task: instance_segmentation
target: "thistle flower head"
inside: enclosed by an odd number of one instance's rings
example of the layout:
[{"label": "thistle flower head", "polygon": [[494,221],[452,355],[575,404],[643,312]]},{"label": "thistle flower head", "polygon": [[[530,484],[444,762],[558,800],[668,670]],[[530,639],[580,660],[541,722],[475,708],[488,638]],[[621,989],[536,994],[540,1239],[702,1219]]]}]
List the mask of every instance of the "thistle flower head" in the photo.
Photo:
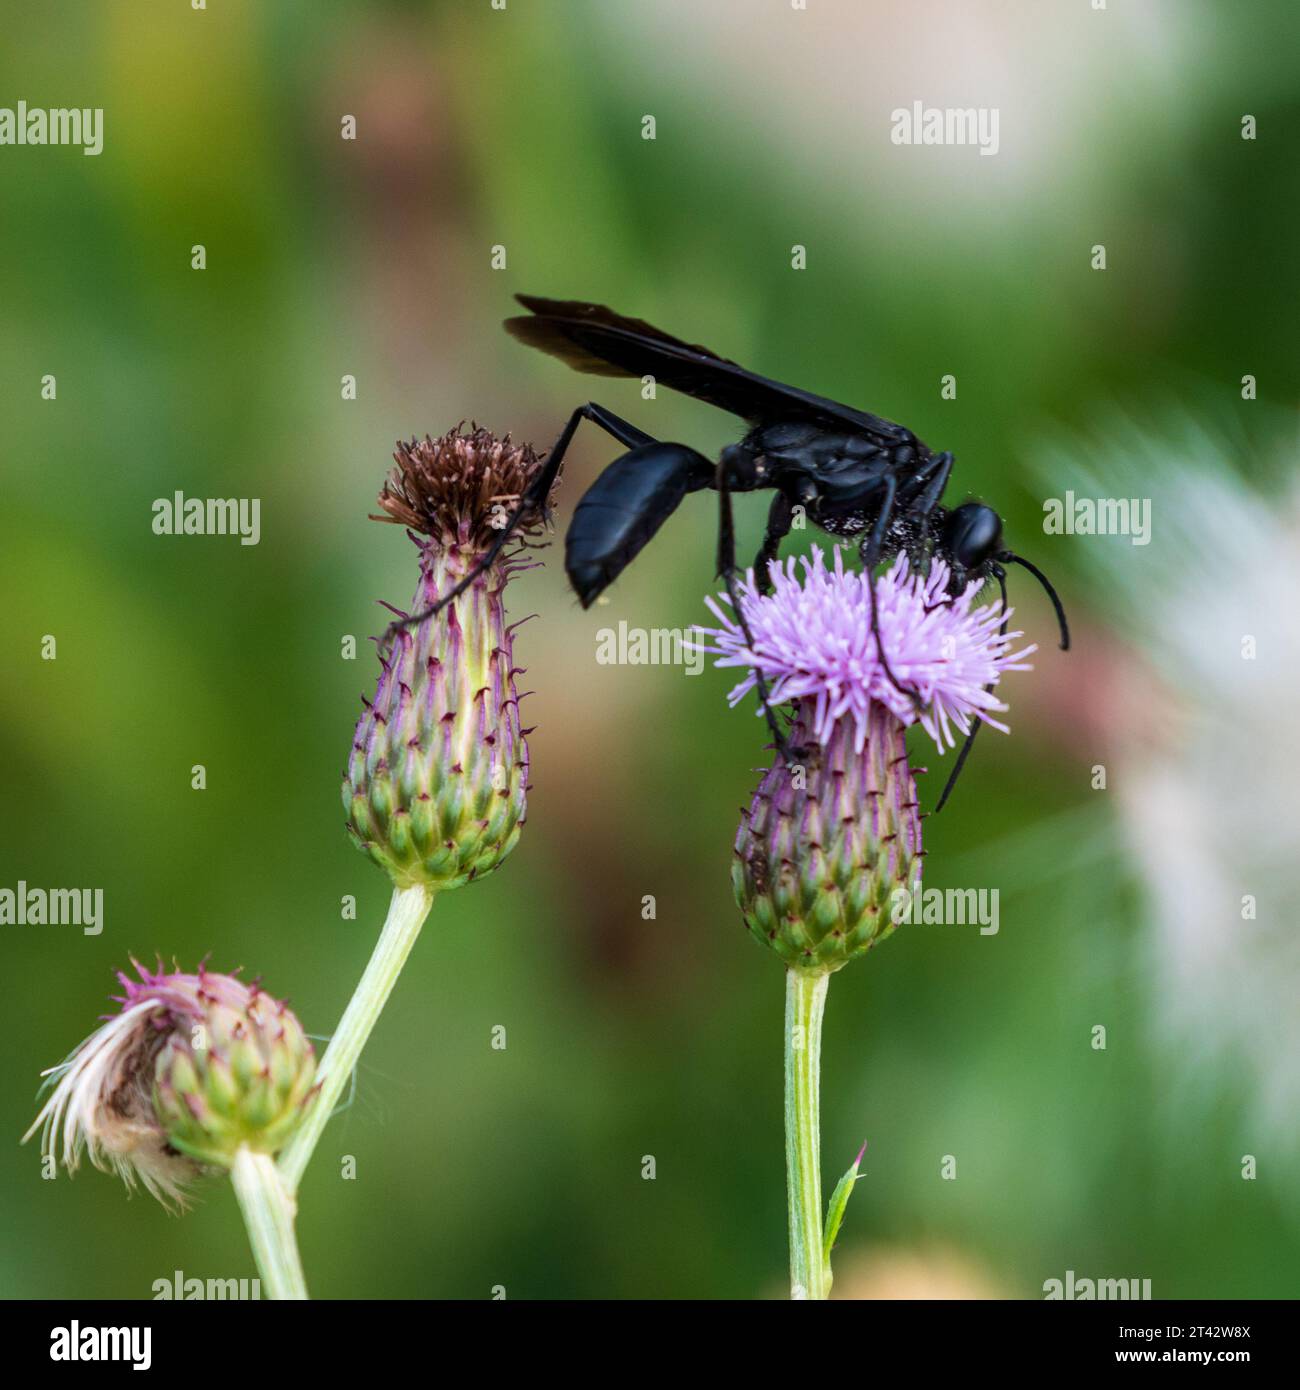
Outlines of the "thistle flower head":
[{"label": "thistle flower head", "polygon": [[[996,683],[1004,671],[1030,669],[1023,660],[1037,649],[1034,644],[1013,652],[1020,631],[999,632],[1005,615],[1000,605],[973,606],[982,582],[974,581],[957,599],[947,599],[948,569],[942,560],[934,560],[927,575],[909,573],[904,555],[875,581],[880,642],[897,685],[886,674],[872,630],[868,576],[844,568],[842,551],[836,550],[833,570],[827,567],[822,552],[814,546],[812,557],[771,565],[772,594],[760,596],[751,571],[741,587],[741,603],[754,643],[751,649],[737,621],[710,599],[706,601],[723,626],[707,631],[719,667],[749,667],[749,674],[728,695],[733,706],[756,687],[756,671],[769,682],[771,703],[810,700],[811,728],[820,743],[827,743],[838,720],[848,719],[853,726],[854,752],[862,752],[868,732],[872,704],[882,705],[905,726],[918,721],[942,751],[968,732],[975,717],[1004,732],[1007,726],[991,716],[1008,708],[984,687]],[[919,711],[906,691],[915,690],[923,703]]]},{"label": "thistle flower head", "polygon": [[[1019,632],[1001,632],[1006,614],[1000,605],[974,608],[978,582],[950,600],[947,567],[936,559],[927,575],[910,575],[903,557],[875,581],[880,644],[901,690],[888,678],[872,628],[869,576],[845,569],[839,552],[831,569],[816,548],[810,559],[771,564],[772,594],[760,594],[751,571],[739,589],[751,645],[737,619],[713,600],[707,600],[721,627],[701,630],[718,666],[749,668],[728,698],[734,707],[764,677],[772,705],[794,702],[791,746],[809,748],[807,765],[793,766],[778,752],[742,818],[734,849],[733,889],[752,935],[776,951],[789,967],[819,973],[837,969],[893,931],[899,890],[908,893],[918,885],[923,858],[919,805],[905,741],[905,727],[918,722],[942,751],[980,719],[1005,729],[990,716],[1007,708],[989,691],[1004,671],[1023,669],[1033,646],[1013,651]],[[919,711],[907,691],[915,690],[922,701]]]},{"label": "thistle flower head", "polygon": [[23,1141],[40,1129],[44,1154],[74,1172],[84,1151],[96,1167],[116,1172],[131,1187],[138,1182],[165,1204],[185,1205],[185,1188],[208,1168],[229,1168],[240,1145],[273,1155],[287,1140],[313,1087],[315,1053],[292,1011],[256,986],[200,968],[198,973],[150,971],[136,964],[139,980],[119,972],[124,994],[114,997],[120,1007],[61,1064],[46,1073],[53,1089]]},{"label": "thistle flower head", "polygon": [[[541,467],[541,459],[528,444],[513,444],[508,436],[501,439],[476,426],[465,434],[460,425],[436,439],[398,441],[394,455],[396,464],[383,485],[377,502],[384,512],[371,519],[403,525],[448,547],[483,551],[494,541]],[[525,512],[514,535],[523,541],[536,535],[546,523],[541,508]]]},{"label": "thistle flower head", "polygon": [[[508,578],[528,564],[519,556],[545,518],[539,513],[525,517],[521,547],[503,551],[460,595],[433,616],[397,632],[382,657],[379,682],[358,723],[342,788],[348,827],[354,842],[402,888],[420,885],[437,890],[459,886],[496,868],[515,846],[525,814],[529,763],[513,660],[513,628],[506,625],[503,595]],[[501,440],[479,428],[466,436],[457,429],[435,441],[398,446],[398,468],[385,484],[378,501],[388,515],[376,519],[407,523],[419,551],[420,577],[410,612],[422,614],[466,578],[497,536],[542,464],[531,448]]]}]

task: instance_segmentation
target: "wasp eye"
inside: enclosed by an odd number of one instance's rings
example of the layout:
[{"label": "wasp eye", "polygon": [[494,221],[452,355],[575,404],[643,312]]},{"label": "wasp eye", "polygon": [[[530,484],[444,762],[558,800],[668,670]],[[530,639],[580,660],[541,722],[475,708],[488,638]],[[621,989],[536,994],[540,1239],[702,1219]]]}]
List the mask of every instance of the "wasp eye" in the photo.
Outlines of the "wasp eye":
[{"label": "wasp eye", "polygon": [[945,529],[945,538],[950,556],[957,565],[967,569],[974,569],[986,562],[1001,547],[1002,531],[1001,519],[994,510],[980,503],[966,503],[955,509],[948,518]]}]

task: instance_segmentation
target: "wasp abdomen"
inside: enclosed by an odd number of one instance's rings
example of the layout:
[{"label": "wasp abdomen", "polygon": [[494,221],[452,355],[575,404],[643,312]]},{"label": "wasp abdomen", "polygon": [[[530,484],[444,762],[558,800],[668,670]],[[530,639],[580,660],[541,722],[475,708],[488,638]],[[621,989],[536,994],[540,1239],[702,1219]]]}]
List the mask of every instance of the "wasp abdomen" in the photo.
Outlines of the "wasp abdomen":
[{"label": "wasp abdomen", "polygon": [[634,559],[687,494],[707,486],[714,476],[714,464],[696,451],[680,444],[654,442],[632,450],[608,466],[579,502],[566,536],[566,572],[584,608]]}]

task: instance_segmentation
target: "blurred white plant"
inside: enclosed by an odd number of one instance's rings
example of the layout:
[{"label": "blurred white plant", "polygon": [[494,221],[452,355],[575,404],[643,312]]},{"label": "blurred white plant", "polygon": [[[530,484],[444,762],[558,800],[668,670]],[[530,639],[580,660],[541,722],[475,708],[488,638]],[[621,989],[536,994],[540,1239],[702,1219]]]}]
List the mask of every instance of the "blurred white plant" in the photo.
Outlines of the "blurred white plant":
[{"label": "blurred white plant", "polygon": [[1152,543],[1139,547],[1124,536],[1073,537],[1072,558],[1091,573],[1096,611],[1109,613],[1117,636],[1129,645],[1120,662],[1119,695],[1105,720],[1114,742],[1107,776],[1146,890],[1145,939],[1153,1014],[1182,1101],[1226,1088],[1243,1102],[1248,1118],[1273,1138],[1300,1139],[1300,935],[1295,907],[1300,898],[1297,804],[1300,800],[1300,727],[1292,702],[1300,688],[1300,487],[1293,473],[1260,465],[1249,446],[1232,447],[1182,416],[1156,433],[1117,421],[1087,450],[1075,444],[1049,451],[1042,474],[1059,496],[1071,488],[1078,497],[1151,499]]},{"label": "blurred white plant", "polygon": [[[1231,61],[1177,0],[1148,0],[1142,5],[1115,4],[1103,15],[1081,4],[954,3],[950,0],[829,0],[755,8],[751,0],[660,0],[656,5],[592,3],[587,27],[609,72],[636,71],[649,51],[668,55],[706,97],[720,129],[736,113],[754,146],[779,166],[782,152],[823,179],[831,172],[839,198],[853,196],[844,179],[864,190],[888,177],[890,218],[901,219],[913,240],[927,230],[917,215],[928,211],[941,231],[949,226],[956,197],[967,218],[981,211],[1010,221],[1022,216],[1026,193],[1056,205],[1071,194],[1054,170],[1092,167],[1096,144],[1139,121],[1147,141],[1163,140],[1197,118],[1198,78],[1207,63]],[[927,147],[921,159],[890,143],[891,113],[918,100],[933,105],[998,110],[1007,136],[996,159],[971,158],[970,149]],[[867,198],[868,224],[881,216],[878,200]],[[1279,71],[1276,81],[1283,91],[1289,73]]]}]

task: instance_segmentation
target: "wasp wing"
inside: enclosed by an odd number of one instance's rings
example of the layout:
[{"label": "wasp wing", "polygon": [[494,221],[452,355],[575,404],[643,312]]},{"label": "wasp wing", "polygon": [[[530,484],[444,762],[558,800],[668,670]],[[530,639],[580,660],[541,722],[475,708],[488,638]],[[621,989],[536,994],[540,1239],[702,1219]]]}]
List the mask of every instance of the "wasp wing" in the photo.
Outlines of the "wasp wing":
[{"label": "wasp wing", "polygon": [[517,299],[533,316],[508,318],[503,325],[513,337],[560,359],[578,372],[614,377],[653,376],[656,382],[758,424],[808,419],[867,432],[884,444],[913,440],[911,432],[893,422],[755,374],[702,346],[688,344],[639,319],[622,316],[602,305],[518,295]]}]

